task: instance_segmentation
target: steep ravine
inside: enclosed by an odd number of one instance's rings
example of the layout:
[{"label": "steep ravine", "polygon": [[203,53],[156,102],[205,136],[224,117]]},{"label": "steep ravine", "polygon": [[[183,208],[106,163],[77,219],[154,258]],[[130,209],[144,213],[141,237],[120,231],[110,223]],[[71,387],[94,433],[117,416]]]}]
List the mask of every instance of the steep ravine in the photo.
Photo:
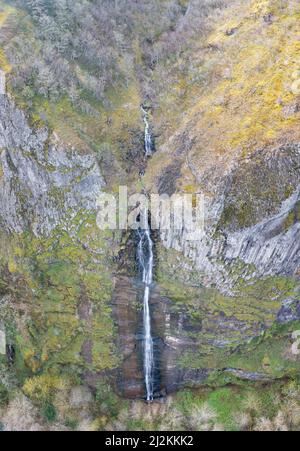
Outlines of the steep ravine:
[{"label": "steep ravine", "polygon": [[[265,373],[263,367],[254,367],[252,372],[242,365],[234,368],[229,365],[231,355],[247,360],[249,341],[262,335],[276,324],[279,313],[287,298],[294,296],[294,302],[297,306],[298,284],[292,278],[299,265],[299,229],[298,212],[299,194],[297,186],[299,157],[297,145],[267,152],[265,159],[256,162],[256,155],[247,161],[241,160],[224,179],[219,182],[218,190],[224,189],[223,195],[218,191],[217,204],[206,204],[206,213],[210,216],[207,228],[199,241],[193,242],[185,241],[185,231],[175,236],[167,232],[157,236],[155,242],[155,274],[157,281],[151,292],[149,301],[152,320],[151,329],[154,337],[156,362],[158,367],[159,381],[157,395],[164,395],[184,387],[204,384],[219,373],[239,379],[268,381],[272,376]],[[122,319],[120,337],[125,358],[124,363],[121,391],[126,398],[144,397],[145,387],[143,368],[143,332],[140,323],[144,320],[139,307],[143,298],[139,282],[123,276],[117,283],[118,301],[123,307],[118,313]],[[239,231],[228,223],[232,219],[229,215],[232,201],[238,207],[241,201],[232,199],[234,195],[241,196],[250,190],[248,186],[239,192],[238,184],[252,184],[251,172],[264,176],[281,167],[281,173],[277,171],[278,197],[282,196],[279,176],[283,177],[290,188],[291,196],[280,205],[278,213],[249,228]],[[256,198],[257,215],[266,215],[259,211],[260,198]],[[173,177],[167,171],[163,177]],[[246,169],[248,178],[242,175]],[[130,258],[134,258],[132,249]]]},{"label": "steep ravine", "polygon": [[[121,390],[126,397],[143,397],[149,403],[161,396],[160,377],[160,353],[158,344],[159,338],[154,337],[153,332],[151,299],[154,286],[153,276],[155,264],[154,234],[151,228],[151,221],[147,207],[139,212],[137,219],[140,225],[137,230],[131,232],[131,242],[129,239],[129,258],[134,258],[136,262],[135,266],[137,274],[135,279],[122,277],[118,278],[114,298],[117,305],[116,316],[119,328],[119,341],[123,347],[129,339],[132,343],[131,355],[125,358],[121,379]],[[147,160],[151,157],[155,148],[154,139],[149,121],[149,109],[142,105],[141,110],[145,127],[144,136],[144,151],[146,159],[140,174],[142,184],[143,174],[145,173]],[[138,305],[133,304],[134,298],[141,306],[142,315],[133,312]],[[125,303],[127,310],[124,320],[120,306]],[[131,316],[135,317],[135,323],[130,320]],[[130,252],[130,243],[134,245]],[[124,322],[119,322],[122,317]]]},{"label": "steep ravine", "polygon": [[[284,305],[298,306],[297,271],[299,267],[299,216],[298,207],[299,153],[298,144],[278,148],[237,161],[223,177],[209,180],[215,192],[206,207],[210,220],[200,243],[188,243],[184,233],[178,236],[164,235],[155,238],[155,274],[156,284],[149,298],[155,361],[159,374],[154,391],[158,396],[175,391],[184,386],[207,383],[212,374],[228,369],[237,377],[253,377],[265,379],[263,366],[256,364],[249,369],[247,342],[273,327]],[[141,307],[143,301],[144,285],[136,278],[132,268],[136,255],[136,242],[131,242],[128,257],[130,261],[115,278],[113,288],[107,283],[111,277],[110,268],[104,278],[100,294],[106,301],[95,323],[97,282],[93,280],[102,265],[113,269],[120,251],[121,241],[119,236],[102,237],[105,241],[91,242],[92,235],[98,240],[99,231],[84,232],[77,218],[82,211],[93,214],[98,196],[105,185],[97,161],[92,153],[82,155],[74,149],[60,143],[58,138],[44,129],[34,129],[29,125],[25,115],[8,96],[2,96],[0,122],[2,154],[2,206],[1,221],[5,229],[20,236],[29,229],[37,237],[26,250],[17,245],[13,255],[9,257],[9,272],[21,288],[29,276],[23,261],[36,265],[47,275],[42,287],[52,296],[52,284],[61,284],[51,268],[60,268],[61,262],[78,261],[77,254],[84,261],[83,252],[95,265],[81,287],[81,296],[90,307],[80,311],[79,319],[84,323],[84,334],[77,337],[76,346],[66,354],[70,362],[82,365],[87,373],[86,381],[93,387],[109,373],[112,382],[116,375],[120,393],[126,398],[145,398],[145,382],[143,366],[143,313]],[[243,211],[243,194],[252,192],[254,185],[264,186],[267,177],[274,177],[274,205],[271,212],[266,212],[263,197],[251,198],[252,211]],[[33,357],[27,358],[26,367],[43,367],[43,356],[49,352],[60,353],[56,337],[57,329],[49,330],[42,348],[35,344]],[[53,260],[47,253],[57,246],[50,236],[64,223],[66,217],[69,222],[70,238],[66,239],[64,230],[60,231],[61,241],[57,249],[60,256]],[[37,304],[29,297],[24,314],[30,316],[36,304],[44,310],[45,325],[49,323],[47,296]],[[177,187],[171,171],[160,174],[160,186]],[[110,316],[113,309],[116,329],[107,320],[105,336],[100,332],[104,325],[100,315]],[[59,293],[54,295],[57,305],[76,317],[77,306],[61,306]],[[71,322],[67,344],[75,337],[80,326]],[[152,164],[152,158],[141,172],[144,181]],[[21,347],[17,350],[19,360],[24,358],[25,349]],[[297,307],[294,314],[287,312],[286,316],[298,320]],[[35,281],[36,290],[33,295],[39,294],[41,282]],[[235,223],[237,218],[248,226],[242,227]],[[116,343],[118,352],[113,351],[112,343]],[[27,336],[25,327],[19,334]],[[75,254],[66,254],[72,240],[70,251]],[[72,317],[66,316],[62,321],[69,321]],[[209,174],[201,174],[206,181]],[[102,253],[107,245],[107,254]],[[23,292],[28,296],[28,287]],[[237,214],[232,211],[233,204]]]},{"label": "steep ravine", "polygon": [[[96,429],[103,429],[124,407],[140,405],[144,416],[145,404],[125,401],[161,399],[178,392],[178,399],[193,397],[199,388],[213,392],[226,387],[257,389],[263,384],[263,391],[277,381],[297,381],[300,373],[300,357],[292,353],[293,333],[300,328],[300,189],[299,98],[290,87],[290,80],[298,80],[298,37],[299,14],[285,10],[277,0],[262,2],[250,0],[240,3],[234,14],[230,4],[222,11],[220,2],[212,2],[208,14],[199,9],[200,0],[184,1],[167,16],[165,26],[151,34],[153,23],[144,31],[141,26],[130,47],[132,29],[112,31],[116,55],[122,54],[119,80],[113,79],[99,101],[76,83],[83,82],[99,90],[92,67],[64,67],[71,78],[74,69],[77,80],[69,98],[18,91],[19,78],[15,80],[15,98],[10,78],[10,93],[0,95],[0,331],[5,338],[8,352],[0,356],[0,392],[25,395],[28,401],[22,403],[30,413],[29,399],[37,409],[56,408],[63,424],[74,425],[73,416],[86,415]],[[103,191],[116,193],[125,183],[131,192],[178,194],[203,193],[206,199],[205,228],[197,241],[190,241],[186,230],[166,232],[99,230],[96,223],[98,197]],[[149,114],[146,106],[140,111],[141,97],[149,99],[153,93],[153,114]],[[147,413],[155,412],[163,403],[150,403]],[[146,240],[142,258],[137,259],[137,249]],[[178,46],[178,41],[187,34],[187,48]],[[26,36],[36,25],[30,19]],[[16,24],[11,23],[8,32],[15,33]],[[153,6],[162,5],[168,11],[167,2],[157,2]],[[206,29],[198,27],[204,21],[210,21]],[[38,32],[31,45],[37,49]],[[43,75],[47,57],[40,68]],[[81,405],[89,406],[87,415]],[[147,23],[143,9],[139,13]],[[31,73],[22,66],[26,77]],[[201,21],[193,14],[198,11]]]}]

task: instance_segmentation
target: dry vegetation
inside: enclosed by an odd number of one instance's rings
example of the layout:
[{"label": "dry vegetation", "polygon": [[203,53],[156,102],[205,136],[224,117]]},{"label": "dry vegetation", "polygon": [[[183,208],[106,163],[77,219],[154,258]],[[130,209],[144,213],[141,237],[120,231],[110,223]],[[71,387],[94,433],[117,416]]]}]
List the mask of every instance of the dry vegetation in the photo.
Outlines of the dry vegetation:
[{"label": "dry vegetation", "polygon": [[[244,155],[256,149],[299,138],[299,97],[294,88],[300,74],[298,1],[216,0],[119,0],[13,0],[0,3],[0,68],[9,74],[9,89],[29,112],[36,126],[44,121],[65,140],[80,148],[93,147],[112,184],[126,176],[126,158],[130,173],[132,156],[127,154],[129,145],[139,149],[142,124],[139,109],[141,101],[152,99],[156,124],[161,134],[158,138],[159,146],[177,130],[176,135],[153,157],[148,175],[149,181],[173,160],[175,151],[187,153],[180,184],[186,187],[194,183],[193,169],[197,172],[218,164],[224,169],[238,155]],[[80,385],[84,364],[80,355],[82,340],[88,338],[95,344],[89,369],[96,371],[117,368],[118,360],[114,353],[109,304],[111,295],[110,276],[104,269],[99,281],[99,263],[95,264],[77,242],[70,243],[64,234],[60,242],[28,240],[27,250],[25,239],[6,267],[12,281],[28,285],[35,297],[26,299],[29,290],[21,291],[24,304],[34,306],[32,321],[15,332],[20,350],[17,371],[21,372],[17,381],[0,384],[1,427],[7,430],[71,429],[80,430],[236,430],[283,431],[300,429],[300,381],[263,387],[242,386],[194,392],[184,391],[161,404],[153,403],[146,416],[144,403],[129,403],[119,400],[107,383],[87,395]],[[96,312],[92,328],[79,322],[76,313],[79,288],[85,287]],[[57,260],[65,263],[54,268],[49,263],[55,253]],[[54,301],[58,307],[55,314],[49,315]],[[66,276],[70,279],[71,289],[65,290]],[[62,315],[60,309],[72,311],[70,315]]]},{"label": "dry vegetation", "polygon": [[224,431],[258,431],[262,432],[275,431],[296,431],[300,429],[300,391],[298,383],[292,382],[286,384],[278,382],[270,386],[229,387],[211,390],[206,389],[195,391],[183,391],[177,395],[168,397],[164,402],[156,402],[146,409],[144,402],[123,402],[101,386],[94,398],[84,387],[75,387],[59,386],[51,402],[45,400],[43,404],[37,404],[20,393],[16,393],[10,403],[1,409],[1,428],[5,430],[25,430],[35,431],[44,430],[111,431],[211,431],[215,432]]},{"label": "dry vegetation", "polygon": [[200,180],[203,173],[220,167],[220,172],[224,172],[239,156],[244,157],[256,150],[270,148],[279,144],[299,140],[299,70],[300,66],[299,53],[299,2],[292,0],[272,0],[264,1],[248,0],[229,3],[227,7],[208,17],[209,29],[187,55],[194,65],[189,67],[179,59],[175,66],[177,79],[161,94],[160,105],[157,115],[158,126],[163,129],[165,117],[173,124],[173,138],[169,135],[172,125],[167,127],[166,134],[162,136],[163,152],[154,157],[148,176],[150,180],[165,167],[169,165],[174,152],[183,163],[180,187],[189,186]]}]

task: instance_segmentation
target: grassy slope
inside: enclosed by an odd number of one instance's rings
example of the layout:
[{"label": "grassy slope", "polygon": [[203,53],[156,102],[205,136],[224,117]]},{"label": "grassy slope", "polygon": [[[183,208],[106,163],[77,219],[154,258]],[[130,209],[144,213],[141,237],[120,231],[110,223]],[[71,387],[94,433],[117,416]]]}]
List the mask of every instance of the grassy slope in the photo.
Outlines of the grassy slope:
[{"label": "grassy slope", "polygon": [[[278,0],[269,0],[263,1],[248,0],[243,2],[235,2],[210,20],[212,31],[198,50],[196,48],[193,58],[198,62],[198,72],[204,78],[199,82],[192,81],[191,73],[182,74],[161,97],[161,109],[158,114],[161,123],[166,115],[166,109],[170,108],[169,100],[173,96],[172,92],[177,91],[176,99],[185,105],[184,114],[180,112],[175,114],[174,120],[176,135],[167,142],[153,159],[148,174],[149,182],[170,163],[174,150],[180,151],[181,142],[177,138],[187,133],[190,141],[195,142],[188,156],[200,174],[220,161],[224,168],[238,154],[245,155],[258,149],[266,148],[281,143],[299,140],[299,120],[297,84],[299,77],[299,44],[298,40],[300,15],[298,1],[283,2]],[[183,190],[196,182],[187,165],[183,163],[182,176],[177,185]]]},{"label": "grassy slope", "polygon": [[[202,62],[198,71],[204,73],[205,82],[191,83],[191,74],[182,75],[161,97],[161,110],[157,111],[158,119],[162,121],[174,93],[177,89],[176,102],[180,98],[186,109],[183,115],[173,110],[176,128],[169,127],[171,138],[165,140],[167,133],[162,138],[161,147],[150,163],[147,175],[149,186],[157,186],[157,178],[174,160],[174,153],[181,156],[186,137],[195,144],[182,157],[181,176],[177,183],[178,190],[188,191],[199,188],[194,186],[196,180],[184,161],[187,155],[200,175],[211,167],[219,164],[222,172],[238,154],[244,156],[259,149],[266,149],[280,144],[299,140],[299,114],[298,107],[299,97],[295,90],[299,74],[299,5],[296,1],[285,2],[274,0],[260,1],[235,2],[218,15],[210,18],[213,30],[206,38],[206,42],[195,52],[195,59]],[[243,348],[233,354],[222,351],[214,352],[205,343],[211,332],[213,336],[223,337],[223,330],[213,330],[216,326],[205,311],[217,314],[223,311],[227,318],[237,318],[252,324],[259,320],[262,309],[264,319],[274,317],[283,299],[292,295],[299,296],[297,281],[285,279],[269,278],[252,282],[249,287],[241,280],[234,297],[226,298],[213,290],[195,289],[185,283],[189,278],[192,286],[199,285],[199,280],[190,273],[186,275],[180,262],[182,257],[161,249],[158,271],[159,281],[165,292],[174,302],[174,309],[188,308],[189,312],[203,321],[203,331],[196,337],[203,342],[200,352],[183,356],[180,363],[186,368],[222,368],[231,367],[261,372],[269,371],[274,377],[281,377],[288,374],[293,377],[299,370],[299,360],[292,361],[287,351],[290,347],[292,333],[297,324],[285,332],[275,328],[258,343]],[[175,266],[182,275],[175,282],[172,276]],[[223,383],[223,375],[216,375],[216,384]],[[225,377],[225,383],[230,383],[231,377]],[[186,267],[193,265],[188,261]]]},{"label": "grassy slope", "polygon": [[[113,258],[118,252],[119,238],[99,231],[95,223],[95,218],[80,212],[72,222],[54,230],[51,236],[37,239],[29,232],[20,236],[1,236],[1,294],[10,294],[10,303],[0,308],[0,317],[6,326],[7,340],[16,347],[16,366],[14,374],[3,357],[0,362],[0,370],[13,377],[4,384],[12,392],[21,387],[39,409],[52,404],[57,393],[70,390],[72,386],[82,383],[83,374],[88,371],[95,374],[116,370],[119,364],[119,357],[115,344],[115,330],[111,313],[111,300],[114,283],[113,274],[114,267]],[[30,102],[8,86],[18,105],[26,110],[33,127],[39,127],[45,124],[69,146],[75,147],[78,152],[93,151],[100,162],[107,159],[110,173],[103,173],[110,190],[122,183],[134,183],[137,174],[131,168],[127,174],[128,154],[134,134],[142,136],[143,124],[140,115],[141,100],[137,80],[132,72],[131,82],[107,93],[107,105],[89,98],[97,114],[93,117],[80,111],[65,96],[56,101],[35,96]],[[35,39],[32,34],[32,24],[22,11],[14,10],[1,2],[0,25],[10,27],[10,33],[23,33],[30,41]],[[11,69],[2,49],[0,55],[0,68],[8,73]],[[33,47],[39,48],[39,42],[35,41]]]},{"label": "grassy slope", "polygon": [[[0,4],[0,31],[5,25],[11,14],[12,15],[13,14],[15,10],[11,7],[10,7],[1,1]],[[11,67],[5,55],[5,52],[0,47],[0,69],[4,71],[5,73],[9,73],[11,71]]]},{"label": "grassy slope", "polygon": [[[259,2],[247,1],[220,14],[214,25],[215,29],[199,50],[199,72],[205,83],[192,83],[190,74],[178,76],[178,82],[160,96],[160,108],[155,119],[162,123],[164,117],[169,117],[166,134],[177,129],[181,133],[187,131],[198,143],[191,156],[196,165],[214,163],[217,156],[225,154],[229,159],[238,151],[247,152],[279,142],[298,138],[297,121],[299,117],[298,113],[286,118],[283,110],[298,100],[291,89],[299,71],[297,34],[299,27],[299,15],[294,9],[290,13],[279,8],[280,1]],[[9,332],[17,347],[17,359],[19,383],[25,382],[24,390],[37,403],[52,401],[56,391],[76,382],[72,378],[87,369],[97,371],[114,369],[118,364],[118,357],[112,345],[114,330],[110,317],[111,273],[106,268],[111,263],[85,250],[77,239],[79,233],[83,234],[82,239],[96,252],[112,244],[109,238],[99,237],[88,222],[87,228],[75,224],[76,233],[72,239],[65,230],[57,230],[48,240],[34,240],[26,236],[17,238],[2,264],[6,275],[3,281],[13,294],[15,303],[13,312],[5,312],[8,318],[16,314],[16,320]],[[112,152],[122,168],[121,141],[130,144],[129,128],[143,130],[139,114],[140,96],[137,82],[132,74],[132,83],[118,93],[110,93],[111,106],[107,110],[100,104],[94,105],[100,114],[100,118],[92,118],[79,112],[64,98],[54,104],[39,97],[34,98],[31,114],[33,122],[38,125],[41,118],[66,141],[82,151],[88,146],[94,149],[100,158],[104,148]],[[293,371],[297,365],[281,357],[289,343],[291,331],[274,331],[278,339],[265,337],[255,348],[245,349],[243,355],[205,357],[193,356],[192,367],[212,366],[216,367],[233,366],[253,371],[265,369],[267,359],[273,372],[282,375],[282,368]],[[229,429],[234,428],[232,412],[241,408],[241,399],[245,394],[238,393],[233,396],[230,388],[212,394],[199,394],[199,406],[205,398],[218,413],[218,419]],[[269,302],[268,286],[264,286],[267,296],[258,296],[254,293],[244,293],[240,300],[245,308],[239,314],[252,320],[253,308]],[[149,178],[171,160],[176,146],[171,140],[164,153],[159,151],[150,164]],[[83,290],[92,305],[94,316],[93,323],[78,318],[78,307]],[[232,313],[231,299],[225,299],[217,293],[206,293],[205,301],[209,307],[212,297],[216,309]],[[171,298],[188,303],[188,298],[182,299],[183,285],[175,286],[164,280],[162,284]],[[81,359],[80,351],[84,340],[92,340],[92,361],[88,364]],[[183,176],[180,182],[183,189],[195,182],[187,168],[183,168]],[[4,56],[0,51],[0,64],[5,71],[11,70]],[[274,14],[274,24],[265,24],[264,17],[270,13]],[[10,9],[0,14],[0,27],[8,17]],[[183,356],[181,364],[191,366],[190,356]],[[216,379],[211,384],[226,384],[232,381]],[[178,401],[181,410],[185,404],[184,393]],[[175,113],[170,108],[174,100],[177,105]],[[236,28],[235,33],[230,36],[226,32]],[[270,303],[277,308],[279,299]],[[68,368],[72,370],[71,380]]]}]

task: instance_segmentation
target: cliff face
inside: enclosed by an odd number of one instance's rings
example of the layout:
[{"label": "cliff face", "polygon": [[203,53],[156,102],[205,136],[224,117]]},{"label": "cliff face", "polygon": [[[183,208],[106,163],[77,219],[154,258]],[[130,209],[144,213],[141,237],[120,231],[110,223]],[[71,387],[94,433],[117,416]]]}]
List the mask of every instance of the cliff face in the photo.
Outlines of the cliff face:
[{"label": "cliff face", "polygon": [[[170,361],[180,361],[180,367],[189,373],[190,367],[211,371],[220,356],[239,344],[243,346],[252,338],[275,326],[282,303],[291,296],[297,304],[299,298],[298,283],[300,261],[299,236],[299,182],[298,91],[296,87],[298,81],[297,38],[299,6],[291,1],[283,5],[275,1],[261,2],[234,3],[214,17],[214,25],[201,42],[201,48],[193,49],[194,66],[201,60],[201,70],[205,72],[205,81],[189,86],[190,80],[185,74],[171,86],[180,92],[185,104],[184,112],[173,111],[177,124],[168,136],[165,129],[158,139],[162,146],[149,164],[146,178],[149,189],[161,193],[202,193],[206,196],[205,217],[205,229],[197,241],[190,241],[188,231],[162,233],[158,253],[158,278],[160,285],[171,301],[170,308],[180,312],[186,320],[170,329],[169,319],[165,320],[166,329],[174,333],[165,332],[166,346],[174,356]],[[241,369],[251,368],[262,375],[264,371],[263,362],[250,366],[243,359],[248,353],[243,349],[240,358]],[[162,102],[155,113],[157,122],[162,124],[169,92],[160,96]],[[230,360],[228,356],[222,360],[222,368],[228,368]],[[208,375],[204,371],[194,376],[197,381]],[[177,374],[169,360],[170,374]],[[185,312],[186,304],[191,311]]]},{"label": "cliff face", "polygon": [[[69,393],[76,384],[83,383],[97,391],[98,399],[113,402],[110,387],[127,398],[141,398],[144,393],[141,329],[141,287],[136,277],[134,235],[98,229],[96,225],[97,199],[103,190],[116,192],[119,185],[127,185],[130,192],[143,189],[161,193],[203,193],[206,199],[205,228],[198,241],[189,241],[187,231],[162,233],[155,237],[155,283],[151,303],[157,370],[157,393],[166,394],[187,386],[220,385],[245,380],[266,382],[298,373],[300,361],[289,354],[291,333],[299,327],[300,211],[300,155],[298,78],[299,73],[298,48],[299,9],[296,1],[231,1],[226,3],[202,0],[151,2],[134,5],[125,1],[114,7],[106,2],[74,2],[73,17],[64,9],[51,10],[47,2],[13,2],[14,8],[1,2],[0,23],[0,66],[6,75],[8,93],[0,96],[0,214],[1,232],[0,323],[5,324],[7,342],[15,348],[14,370],[8,371],[4,357],[0,359],[0,371],[6,374],[3,385],[8,388],[19,388],[38,405],[53,404],[60,410],[63,402],[55,397],[57,392]],[[149,107],[151,124],[156,140],[156,154],[146,162],[143,145],[143,121],[139,106],[144,102]],[[108,61],[100,51],[104,47],[113,57]],[[77,40],[74,21],[80,12]],[[70,36],[62,25],[69,20]],[[25,36],[28,48],[20,43]],[[111,27],[107,27],[109,10]]]},{"label": "cliff face", "polygon": [[30,127],[23,111],[17,108],[7,95],[2,95],[0,99],[0,146],[2,150],[1,155],[1,218],[2,226],[7,231],[18,233],[31,229],[35,235],[49,235],[51,231],[65,220],[71,220],[82,209],[95,211],[97,200],[105,183],[101,175],[98,163],[92,153],[79,154],[74,147],[70,148],[59,142],[59,138],[53,135],[51,136],[46,128],[34,130]]},{"label": "cliff face", "polygon": [[[206,230],[197,242],[189,241],[188,231],[178,234],[170,232],[162,234],[162,241],[166,247],[181,252],[193,262],[193,268],[201,273],[222,291],[228,289],[242,277],[247,279],[269,275],[295,275],[299,269],[299,224],[298,220],[299,198],[299,146],[291,144],[281,148],[257,151],[247,158],[236,159],[232,168],[220,179],[216,179],[213,173],[209,180],[206,174],[207,188],[216,191],[213,199],[208,198],[206,202]],[[243,269],[234,270],[239,264],[243,264]]]}]

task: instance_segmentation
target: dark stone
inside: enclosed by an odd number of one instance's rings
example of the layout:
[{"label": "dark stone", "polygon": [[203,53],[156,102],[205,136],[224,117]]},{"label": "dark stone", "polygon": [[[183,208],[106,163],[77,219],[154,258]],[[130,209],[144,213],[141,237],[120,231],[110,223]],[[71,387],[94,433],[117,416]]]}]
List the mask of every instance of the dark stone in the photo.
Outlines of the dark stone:
[{"label": "dark stone", "polygon": [[165,382],[166,392],[168,394],[175,392],[185,387],[196,387],[204,383],[205,383],[211,372],[211,370],[207,369],[183,369],[177,368],[172,371],[168,371],[165,376],[166,376]]},{"label": "dark stone", "polygon": [[294,321],[299,321],[300,319],[300,300],[292,298],[291,298],[284,301],[280,310],[278,313],[277,318],[277,322],[280,324],[285,324]]},{"label": "dark stone", "polygon": [[126,398],[133,399],[143,398],[145,391],[141,355],[139,347],[140,343],[138,339],[139,329],[141,322],[140,316],[141,312],[137,307],[138,299],[138,290],[134,283],[134,279],[128,277],[118,276],[116,278],[114,295],[113,300],[113,313],[118,329],[118,348],[123,358],[118,379],[118,390],[120,394]]},{"label": "dark stone", "polygon": [[248,372],[243,370],[231,368],[224,369],[224,373],[229,373],[238,378],[244,380],[255,382],[268,382],[273,380],[273,378],[268,375],[263,373],[253,372]]},{"label": "dark stone", "polygon": [[176,191],[176,184],[181,175],[181,164],[183,164],[179,161],[175,161],[175,162],[171,164],[167,167],[159,178],[158,183],[158,191],[160,195],[165,194],[172,196]]},{"label": "dark stone", "polygon": [[272,24],[273,22],[274,17],[272,13],[267,13],[269,14],[264,15],[263,19],[266,24]]},{"label": "dark stone", "polygon": [[[127,174],[134,175],[137,180],[141,171],[145,170],[146,164],[145,154],[143,150],[144,148],[144,137],[140,129],[134,129],[124,126],[123,129],[122,138],[117,142],[119,147],[123,165],[121,166],[125,168]],[[109,175],[119,175],[120,168],[112,167],[113,174]],[[126,142],[124,139],[123,136],[127,136]],[[134,166],[132,163],[134,160]]]},{"label": "dark stone", "polygon": [[9,344],[6,347],[6,353],[8,362],[10,365],[14,364],[15,358],[15,347],[13,345]]},{"label": "dark stone", "polygon": [[233,36],[238,31],[238,27],[236,27],[231,29],[230,29],[226,31],[226,36]]}]

